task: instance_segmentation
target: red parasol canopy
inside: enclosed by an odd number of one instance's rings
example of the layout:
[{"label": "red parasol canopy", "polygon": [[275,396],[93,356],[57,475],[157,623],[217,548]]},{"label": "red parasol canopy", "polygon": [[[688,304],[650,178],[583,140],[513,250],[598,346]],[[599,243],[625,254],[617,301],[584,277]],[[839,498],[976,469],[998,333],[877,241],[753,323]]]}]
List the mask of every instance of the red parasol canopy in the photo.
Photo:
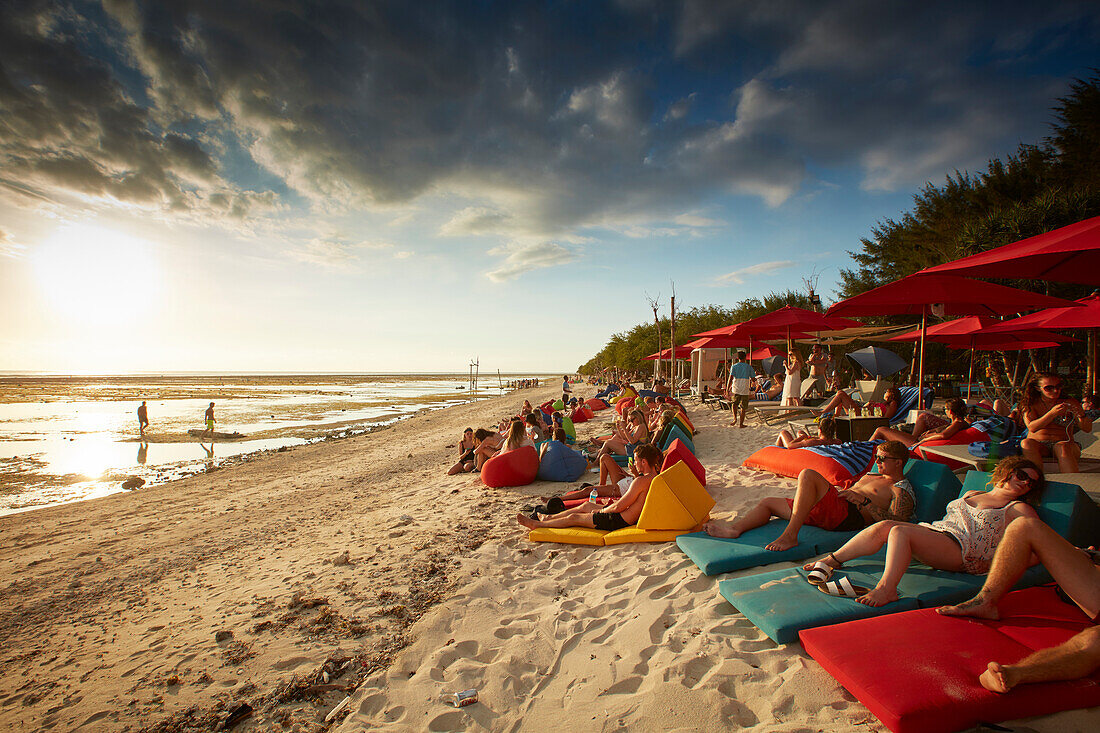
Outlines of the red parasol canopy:
[{"label": "red parasol canopy", "polygon": [[925,269],[917,274],[951,274],[990,278],[1023,278],[1100,285],[1100,217],[1094,217],[1058,229],[955,261]]},{"label": "red parasol canopy", "polygon": [[1036,328],[1053,329],[1083,329],[1100,327],[1100,295],[1094,294],[1076,301],[1078,307],[1051,308],[1008,321],[1001,322],[987,329],[990,333],[1007,332]]},{"label": "red parasol canopy", "polygon": [[777,356],[784,358],[786,358],[787,352],[769,345],[765,345],[752,351],[747,358],[752,361],[760,360]]}]

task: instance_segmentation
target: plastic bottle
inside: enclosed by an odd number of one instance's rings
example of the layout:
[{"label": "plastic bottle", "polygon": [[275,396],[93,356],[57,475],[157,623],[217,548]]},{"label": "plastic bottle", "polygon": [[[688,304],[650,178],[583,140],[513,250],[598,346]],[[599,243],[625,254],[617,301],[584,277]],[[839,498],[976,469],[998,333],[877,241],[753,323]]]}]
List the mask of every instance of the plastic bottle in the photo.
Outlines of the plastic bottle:
[{"label": "plastic bottle", "polygon": [[593,486],[591,490],[589,498],[591,502],[597,502],[599,497],[599,493],[597,487]]}]

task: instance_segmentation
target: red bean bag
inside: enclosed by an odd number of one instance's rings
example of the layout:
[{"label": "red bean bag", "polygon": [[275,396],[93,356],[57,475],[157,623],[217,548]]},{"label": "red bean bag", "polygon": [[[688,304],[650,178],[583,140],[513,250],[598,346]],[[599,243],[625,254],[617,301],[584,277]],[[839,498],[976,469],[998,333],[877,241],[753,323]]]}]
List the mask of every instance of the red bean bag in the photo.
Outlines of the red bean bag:
[{"label": "red bean bag", "polygon": [[626,399],[621,400],[615,404],[615,409],[621,416],[625,416],[630,409],[633,409],[636,398],[634,396]]},{"label": "red bean bag", "polygon": [[990,661],[1013,663],[1036,650],[1059,645],[1092,624],[1076,606],[1062,602],[1051,587],[1036,587],[1007,594],[1000,605],[1001,621],[989,621],[943,616],[928,608],[803,630],[799,635],[804,649],[894,733],[943,733],[968,729],[982,722],[993,723],[1100,705],[1100,671],[1076,680],[1021,685],[1002,695],[986,691],[977,680]]},{"label": "red bean bag", "polygon": [[539,465],[538,454],[532,446],[524,446],[515,450],[499,454],[485,462],[481,471],[481,479],[486,486],[497,488],[511,486],[522,486],[532,483],[537,477]]},{"label": "red bean bag", "polygon": [[706,487],[706,473],[704,468],[693,453],[680,439],[676,437],[664,452],[664,459],[661,470],[663,472],[679,461],[683,461],[693,473],[703,487]]},{"label": "red bean bag", "polygon": [[803,469],[812,469],[818,472],[837,488],[847,488],[871,468],[874,455],[874,445],[867,441],[855,441],[836,445],[816,446],[807,448],[787,449],[777,446],[768,446],[759,450],[744,460],[742,466],[770,472],[795,479]]},{"label": "red bean bag", "polygon": [[911,456],[924,460],[944,464],[953,470],[968,465],[964,463],[942,456],[931,453],[927,453],[921,448],[949,445],[968,445],[973,442],[986,441],[990,439],[988,433],[973,427],[960,431],[950,438],[941,440],[927,441],[911,450]]},{"label": "red bean bag", "polygon": [[589,398],[585,404],[594,411],[598,411],[606,409],[610,407],[604,400],[595,398]]}]

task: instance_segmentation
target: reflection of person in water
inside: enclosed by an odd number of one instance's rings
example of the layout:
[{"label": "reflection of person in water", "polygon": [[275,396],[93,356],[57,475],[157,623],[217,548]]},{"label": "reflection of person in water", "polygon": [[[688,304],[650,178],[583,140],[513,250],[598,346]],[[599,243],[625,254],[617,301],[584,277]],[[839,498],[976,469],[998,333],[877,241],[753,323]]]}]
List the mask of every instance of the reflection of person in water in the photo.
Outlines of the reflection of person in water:
[{"label": "reflection of person in water", "polygon": [[144,441],[140,441],[136,460],[139,465],[144,465],[147,459],[148,443]]},{"label": "reflection of person in water", "polygon": [[206,455],[205,460],[208,468],[212,466],[215,458],[214,453],[214,444],[213,440],[208,448],[204,443],[200,442],[199,446],[200,445],[204,451]]},{"label": "reflection of person in water", "polygon": [[147,403],[143,400],[137,411],[137,415],[139,422],[139,432],[141,436],[144,436],[145,429],[149,424],[147,409]]}]

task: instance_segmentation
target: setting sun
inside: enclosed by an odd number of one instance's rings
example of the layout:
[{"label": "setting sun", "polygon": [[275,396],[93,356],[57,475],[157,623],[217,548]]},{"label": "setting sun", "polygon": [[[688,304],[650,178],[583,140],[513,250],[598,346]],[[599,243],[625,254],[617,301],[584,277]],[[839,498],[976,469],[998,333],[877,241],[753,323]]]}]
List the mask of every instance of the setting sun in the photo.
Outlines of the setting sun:
[{"label": "setting sun", "polygon": [[35,251],[32,257],[37,280],[44,296],[59,315],[82,324],[108,326],[130,323],[137,319],[149,305],[149,294],[156,291],[155,282],[159,278],[160,272],[152,243],[93,225],[78,224],[62,227]]}]

